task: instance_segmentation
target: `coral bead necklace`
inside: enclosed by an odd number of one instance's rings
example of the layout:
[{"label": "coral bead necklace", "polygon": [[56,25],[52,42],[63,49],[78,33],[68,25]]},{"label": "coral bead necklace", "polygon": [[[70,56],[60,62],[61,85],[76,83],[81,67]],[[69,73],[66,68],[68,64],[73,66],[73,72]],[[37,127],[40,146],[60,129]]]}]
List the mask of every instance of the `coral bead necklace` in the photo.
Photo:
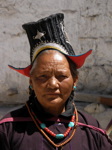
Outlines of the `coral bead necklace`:
[{"label": "coral bead necklace", "polygon": [[61,139],[67,136],[72,128],[73,127],[75,126],[75,111],[73,115],[74,116],[72,116],[70,121],[68,125],[68,128],[64,134],[56,134],[47,128],[45,123],[43,123],[36,117],[35,113],[31,110],[31,112],[33,116],[39,124],[41,128],[45,131],[50,135],[56,138],[57,139]]},{"label": "coral bead necklace", "polygon": [[[26,106],[31,117],[35,124],[39,130],[47,139],[52,145],[58,148],[59,147],[61,147],[70,141],[75,133],[78,121],[78,116],[76,108],[75,109],[73,116],[71,118],[70,122],[68,123],[68,127],[64,134],[60,133],[61,134],[56,134],[52,131],[49,129],[48,128],[45,123],[42,123],[37,117],[33,111],[29,106],[27,102],[26,105]],[[62,143],[58,144],[56,144],[51,140],[47,134],[48,134],[53,137],[57,139],[62,139],[66,137],[70,132],[70,131],[73,127],[74,128],[71,135],[67,140]]]}]

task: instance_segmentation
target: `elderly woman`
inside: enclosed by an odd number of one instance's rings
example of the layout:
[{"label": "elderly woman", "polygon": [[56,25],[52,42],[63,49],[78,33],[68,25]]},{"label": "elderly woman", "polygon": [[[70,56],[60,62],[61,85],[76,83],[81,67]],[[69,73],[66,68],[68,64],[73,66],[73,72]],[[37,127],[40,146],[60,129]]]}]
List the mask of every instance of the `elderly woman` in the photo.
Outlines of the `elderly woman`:
[{"label": "elderly woman", "polygon": [[63,21],[64,17],[63,14],[56,14],[48,17],[35,22],[28,23],[23,25],[23,27],[27,33],[31,48],[31,63],[28,67],[20,69],[9,66],[13,69],[26,76],[30,77],[30,94],[29,99],[26,103],[26,105],[19,109],[11,112],[4,117],[0,122],[0,150],[55,150],[53,149],[62,150],[60,149],[67,150],[106,150],[104,149],[111,150],[112,148],[112,143],[103,130],[99,128],[98,122],[92,117],[77,110],[74,103],[74,90],[76,87],[78,78],[78,74],[77,69],[83,65],[86,58],[91,52],[91,50],[84,54],[76,56],[71,45],[68,40],[66,34]]}]

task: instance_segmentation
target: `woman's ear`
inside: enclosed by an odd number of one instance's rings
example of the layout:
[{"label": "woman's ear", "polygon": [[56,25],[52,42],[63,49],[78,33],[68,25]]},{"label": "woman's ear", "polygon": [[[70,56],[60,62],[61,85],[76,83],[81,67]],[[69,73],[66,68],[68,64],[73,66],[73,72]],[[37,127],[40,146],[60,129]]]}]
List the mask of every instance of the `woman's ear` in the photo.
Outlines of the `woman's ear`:
[{"label": "woman's ear", "polygon": [[73,88],[74,87],[73,89],[76,88],[78,82],[78,78],[77,76],[74,80]]}]

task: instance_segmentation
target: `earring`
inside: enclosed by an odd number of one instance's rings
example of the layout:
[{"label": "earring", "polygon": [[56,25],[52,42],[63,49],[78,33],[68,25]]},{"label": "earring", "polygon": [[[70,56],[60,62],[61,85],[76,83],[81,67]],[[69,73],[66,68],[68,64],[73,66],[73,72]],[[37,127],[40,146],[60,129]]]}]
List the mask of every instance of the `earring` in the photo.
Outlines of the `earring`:
[{"label": "earring", "polygon": [[76,89],[76,86],[73,86],[74,89]]},{"label": "earring", "polygon": [[30,89],[32,89],[32,87],[33,86],[29,85]]}]

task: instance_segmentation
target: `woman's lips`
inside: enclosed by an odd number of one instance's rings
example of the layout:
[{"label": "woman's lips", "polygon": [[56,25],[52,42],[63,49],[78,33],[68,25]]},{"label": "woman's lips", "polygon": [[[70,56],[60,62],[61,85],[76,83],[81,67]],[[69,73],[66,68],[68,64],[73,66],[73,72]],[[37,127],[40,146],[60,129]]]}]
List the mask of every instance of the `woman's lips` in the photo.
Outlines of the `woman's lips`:
[{"label": "woman's lips", "polygon": [[45,96],[52,97],[57,97],[61,95],[60,93],[48,93],[44,95],[47,95]]},{"label": "woman's lips", "polygon": [[60,95],[60,93],[48,93],[45,95]]},{"label": "woman's lips", "polygon": [[62,94],[59,93],[46,93],[45,96],[46,100],[52,101],[57,99],[61,97],[60,95]]}]

